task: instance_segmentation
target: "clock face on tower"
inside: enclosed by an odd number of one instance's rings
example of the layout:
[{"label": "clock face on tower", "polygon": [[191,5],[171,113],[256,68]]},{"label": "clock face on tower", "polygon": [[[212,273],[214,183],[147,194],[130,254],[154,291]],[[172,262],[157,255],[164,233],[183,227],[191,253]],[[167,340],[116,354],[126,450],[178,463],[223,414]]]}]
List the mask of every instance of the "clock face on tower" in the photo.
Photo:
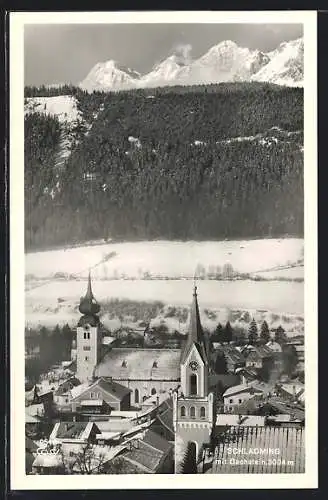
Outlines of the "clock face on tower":
[{"label": "clock face on tower", "polygon": [[195,361],[191,361],[189,364],[189,365],[191,369],[191,370],[196,371],[198,367],[198,363]]}]

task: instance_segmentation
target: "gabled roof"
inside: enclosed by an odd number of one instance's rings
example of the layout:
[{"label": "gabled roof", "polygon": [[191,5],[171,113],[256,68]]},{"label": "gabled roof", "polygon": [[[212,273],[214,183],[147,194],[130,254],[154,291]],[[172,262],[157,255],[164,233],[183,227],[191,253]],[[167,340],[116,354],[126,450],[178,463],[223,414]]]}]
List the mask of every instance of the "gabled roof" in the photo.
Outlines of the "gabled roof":
[{"label": "gabled roof", "polygon": [[73,401],[82,395],[86,392],[97,388],[98,387],[107,394],[116,400],[121,401],[125,396],[131,392],[131,390],[124,386],[118,383],[111,380],[107,380],[101,377],[102,378],[97,379],[94,383],[90,385],[86,385],[82,391],[78,392],[78,394],[74,397]]},{"label": "gabled roof", "polygon": [[147,444],[156,450],[161,452],[163,453],[167,453],[172,447],[172,445],[165,439],[156,433],[148,429],[145,434],[143,440],[143,442]]},{"label": "gabled roof", "polygon": [[243,392],[249,392],[247,391],[254,392],[263,392],[263,391],[252,383],[248,383],[250,384],[240,384],[229,388],[224,392],[223,397],[225,397],[229,396]]},{"label": "gabled roof", "polygon": [[58,396],[66,394],[68,392],[75,387],[79,386],[82,383],[75,377],[71,377],[71,378],[62,383],[57,389],[54,393],[54,395]]},{"label": "gabled roof", "polygon": [[97,426],[94,422],[59,422],[55,424],[55,425],[50,436],[50,440],[61,439],[71,439],[84,440],[89,438],[90,434],[93,429],[98,433],[101,433]]},{"label": "gabled roof", "polygon": [[139,464],[142,468],[146,469],[145,472],[156,472],[160,464],[162,459],[174,446],[156,433],[148,429],[142,436],[136,436],[135,442],[132,441],[130,447],[122,456],[137,465]]},{"label": "gabled roof", "polygon": [[204,363],[208,365],[208,357],[207,348],[205,344],[205,340],[203,331],[200,319],[200,316],[197,298],[197,288],[195,285],[193,296],[190,313],[190,322],[188,334],[187,338],[182,348],[181,352],[181,356],[180,363],[183,364],[186,360],[188,356],[193,345],[195,345]]}]

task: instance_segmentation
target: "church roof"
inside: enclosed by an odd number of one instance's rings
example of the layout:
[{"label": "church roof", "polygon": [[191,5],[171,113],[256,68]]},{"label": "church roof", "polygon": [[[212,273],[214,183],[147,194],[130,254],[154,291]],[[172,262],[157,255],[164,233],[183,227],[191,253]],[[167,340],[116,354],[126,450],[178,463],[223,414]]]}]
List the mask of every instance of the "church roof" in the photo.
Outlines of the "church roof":
[{"label": "church roof", "polygon": [[88,280],[88,284],[87,291],[85,296],[81,298],[79,308],[79,310],[83,315],[92,316],[96,315],[100,310],[100,306],[93,295],[91,283],[91,277],[89,272]]},{"label": "church roof", "polygon": [[180,380],[180,367],[179,363],[180,353],[180,349],[152,349],[112,348],[99,363],[95,370],[95,377],[111,377],[115,380],[161,380],[176,381]]},{"label": "church roof", "polygon": [[200,319],[200,316],[197,298],[197,288],[195,285],[194,289],[193,298],[190,313],[190,322],[187,340],[185,342],[182,348],[181,355],[181,363],[184,363],[190,351],[192,346],[195,345],[203,361],[207,364],[208,360],[205,343],[204,335]]}]

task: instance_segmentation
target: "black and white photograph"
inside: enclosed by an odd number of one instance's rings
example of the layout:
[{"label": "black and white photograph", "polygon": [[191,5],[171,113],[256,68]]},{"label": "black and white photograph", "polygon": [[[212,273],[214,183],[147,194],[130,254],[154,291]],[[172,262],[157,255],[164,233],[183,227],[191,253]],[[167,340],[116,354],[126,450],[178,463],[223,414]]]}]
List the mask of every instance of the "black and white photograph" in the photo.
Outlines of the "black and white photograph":
[{"label": "black and white photograph", "polygon": [[118,475],[129,475],[133,484],[157,484],[168,487],[166,474],[190,488],[183,475],[204,475],[196,487],[228,487],[259,483],[259,474],[273,488],[283,484],[315,485],[316,447],[316,350],[317,334],[315,289],[316,200],[315,105],[315,35],[315,16],[310,12],[298,12],[259,13],[211,13],[154,13],[97,13],[90,13],[11,13],[21,27],[11,51],[11,126],[13,130],[11,166],[12,214],[11,356],[15,363],[12,416],[14,438],[12,474],[24,476],[24,487],[60,488],[71,480],[74,488],[112,488]]}]

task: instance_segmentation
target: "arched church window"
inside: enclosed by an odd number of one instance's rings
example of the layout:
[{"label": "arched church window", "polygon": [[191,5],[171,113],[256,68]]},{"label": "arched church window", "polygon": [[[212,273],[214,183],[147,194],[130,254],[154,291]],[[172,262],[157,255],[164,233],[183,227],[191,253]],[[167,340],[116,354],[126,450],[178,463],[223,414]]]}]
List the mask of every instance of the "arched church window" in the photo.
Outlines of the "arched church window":
[{"label": "arched church window", "polygon": [[205,406],[204,408],[203,405],[200,409],[200,418],[205,418],[206,414]]},{"label": "arched church window", "polygon": [[154,361],[153,364],[153,368],[157,368],[158,366],[157,361]]},{"label": "arched church window", "polygon": [[190,407],[190,416],[191,418],[195,418],[196,414],[195,411],[195,407],[191,406],[193,407]]},{"label": "arched church window", "polygon": [[182,406],[181,409],[181,417],[185,417],[186,415],[186,411],[185,406]]},{"label": "arched church window", "polygon": [[197,395],[197,375],[195,374],[191,374],[190,377],[190,395]]},{"label": "arched church window", "polygon": [[155,395],[156,394],[156,390],[157,389],[153,388],[151,390],[151,395]]},{"label": "arched church window", "polygon": [[139,403],[139,390],[137,389],[135,389],[134,398],[135,396],[135,403]]},{"label": "arched church window", "polygon": [[122,367],[125,368],[127,367],[127,363],[126,360],[123,360],[122,363]]}]

